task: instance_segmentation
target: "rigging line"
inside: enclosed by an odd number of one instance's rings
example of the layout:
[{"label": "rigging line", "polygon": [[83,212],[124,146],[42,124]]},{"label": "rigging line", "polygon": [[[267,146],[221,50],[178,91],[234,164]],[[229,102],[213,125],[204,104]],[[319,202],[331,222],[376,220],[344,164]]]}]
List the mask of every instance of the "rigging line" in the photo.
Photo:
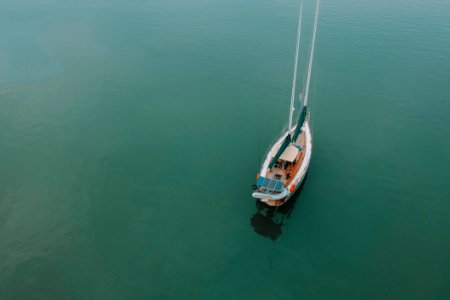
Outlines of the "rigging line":
[{"label": "rigging line", "polygon": [[[311,121],[311,116],[312,114],[317,115],[315,112],[316,94],[316,87],[317,85],[316,75],[314,75],[313,86],[313,91],[312,106],[312,110],[310,114],[310,119]],[[315,122],[315,118],[313,118],[311,122],[311,129],[314,133],[314,128],[315,128],[314,124]]]},{"label": "rigging line", "polygon": [[293,80],[291,98],[291,104],[290,108],[289,121],[288,131],[289,133],[292,128],[292,120],[294,109],[295,90],[296,86],[297,74],[298,60],[299,52],[299,48],[301,33],[302,22],[303,6],[303,2],[300,3],[299,17],[298,26],[297,37],[296,52],[294,69]]},{"label": "rigging line", "polygon": [[[317,108],[315,108],[317,100],[317,92],[318,78],[318,74],[316,71],[313,76],[313,100],[312,98],[313,112],[316,117],[317,115],[317,114],[315,110]],[[315,121],[315,117],[312,121],[312,130],[314,131],[316,119]],[[318,59],[319,61],[320,60],[320,56],[319,59],[316,58],[316,66],[318,63]]]},{"label": "rigging line", "polygon": [[307,106],[309,90],[310,79],[311,75],[313,59],[314,55],[314,51],[316,35],[317,27],[318,16],[319,10],[320,0],[317,0],[316,10],[314,22],[314,26],[312,40],[311,44],[310,57],[308,68],[307,79],[305,95],[304,99],[304,106]]},{"label": "rigging line", "polygon": [[259,163],[258,167],[260,168],[262,167],[261,164],[261,139],[259,139],[259,151],[258,153]]}]

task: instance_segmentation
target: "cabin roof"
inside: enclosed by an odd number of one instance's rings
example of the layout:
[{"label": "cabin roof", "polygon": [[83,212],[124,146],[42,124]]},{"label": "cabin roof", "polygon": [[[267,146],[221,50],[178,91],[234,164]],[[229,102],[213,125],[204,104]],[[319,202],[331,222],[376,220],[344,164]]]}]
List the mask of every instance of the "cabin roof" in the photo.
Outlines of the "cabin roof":
[{"label": "cabin roof", "polygon": [[[289,145],[282,154],[281,153],[280,159],[284,161],[293,162],[296,158],[298,154],[299,150],[298,148],[293,145]],[[274,157],[278,151],[280,147],[280,145],[276,145],[272,150],[271,153],[271,157]]]}]

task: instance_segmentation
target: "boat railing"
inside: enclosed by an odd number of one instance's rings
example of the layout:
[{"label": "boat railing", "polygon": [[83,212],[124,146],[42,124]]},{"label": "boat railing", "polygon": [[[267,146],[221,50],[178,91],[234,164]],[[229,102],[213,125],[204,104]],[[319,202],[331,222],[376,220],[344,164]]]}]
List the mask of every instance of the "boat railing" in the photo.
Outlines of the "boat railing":
[{"label": "boat railing", "polygon": [[281,191],[276,191],[268,189],[263,187],[260,187],[259,186],[258,191],[265,194],[275,195],[281,193]]}]

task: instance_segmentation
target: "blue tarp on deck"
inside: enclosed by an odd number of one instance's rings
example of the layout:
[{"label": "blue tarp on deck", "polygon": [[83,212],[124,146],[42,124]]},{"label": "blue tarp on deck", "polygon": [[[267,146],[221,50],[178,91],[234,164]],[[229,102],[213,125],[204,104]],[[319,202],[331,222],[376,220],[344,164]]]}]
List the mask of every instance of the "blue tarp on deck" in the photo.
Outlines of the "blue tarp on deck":
[{"label": "blue tarp on deck", "polygon": [[283,190],[284,184],[283,182],[278,180],[266,178],[261,176],[258,179],[256,184],[258,188],[262,187],[263,188],[278,192],[280,192]]}]

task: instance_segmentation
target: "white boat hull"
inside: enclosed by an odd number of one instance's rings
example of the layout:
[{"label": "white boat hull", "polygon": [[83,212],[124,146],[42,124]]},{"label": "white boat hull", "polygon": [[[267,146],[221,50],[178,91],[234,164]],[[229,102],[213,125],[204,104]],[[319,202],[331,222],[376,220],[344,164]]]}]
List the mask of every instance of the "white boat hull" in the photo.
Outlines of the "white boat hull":
[{"label": "white boat hull", "polygon": [[[284,189],[281,193],[277,194],[269,194],[256,191],[252,195],[253,197],[271,206],[279,206],[287,202],[290,198],[297,190],[301,185],[305,177],[308,170],[312,154],[312,136],[310,127],[309,120],[304,122],[302,129],[305,133],[305,153],[299,169],[290,182]],[[268,167],[272,159],[271,153],[272,149],[282,144],[288,132],[286,132],[277,140],[269,151],[265,159],[262,167],[260,172],[260,176],[266,177],[269,170]],[[294,126],[290,133],[294,133],[296,126]]]}]

